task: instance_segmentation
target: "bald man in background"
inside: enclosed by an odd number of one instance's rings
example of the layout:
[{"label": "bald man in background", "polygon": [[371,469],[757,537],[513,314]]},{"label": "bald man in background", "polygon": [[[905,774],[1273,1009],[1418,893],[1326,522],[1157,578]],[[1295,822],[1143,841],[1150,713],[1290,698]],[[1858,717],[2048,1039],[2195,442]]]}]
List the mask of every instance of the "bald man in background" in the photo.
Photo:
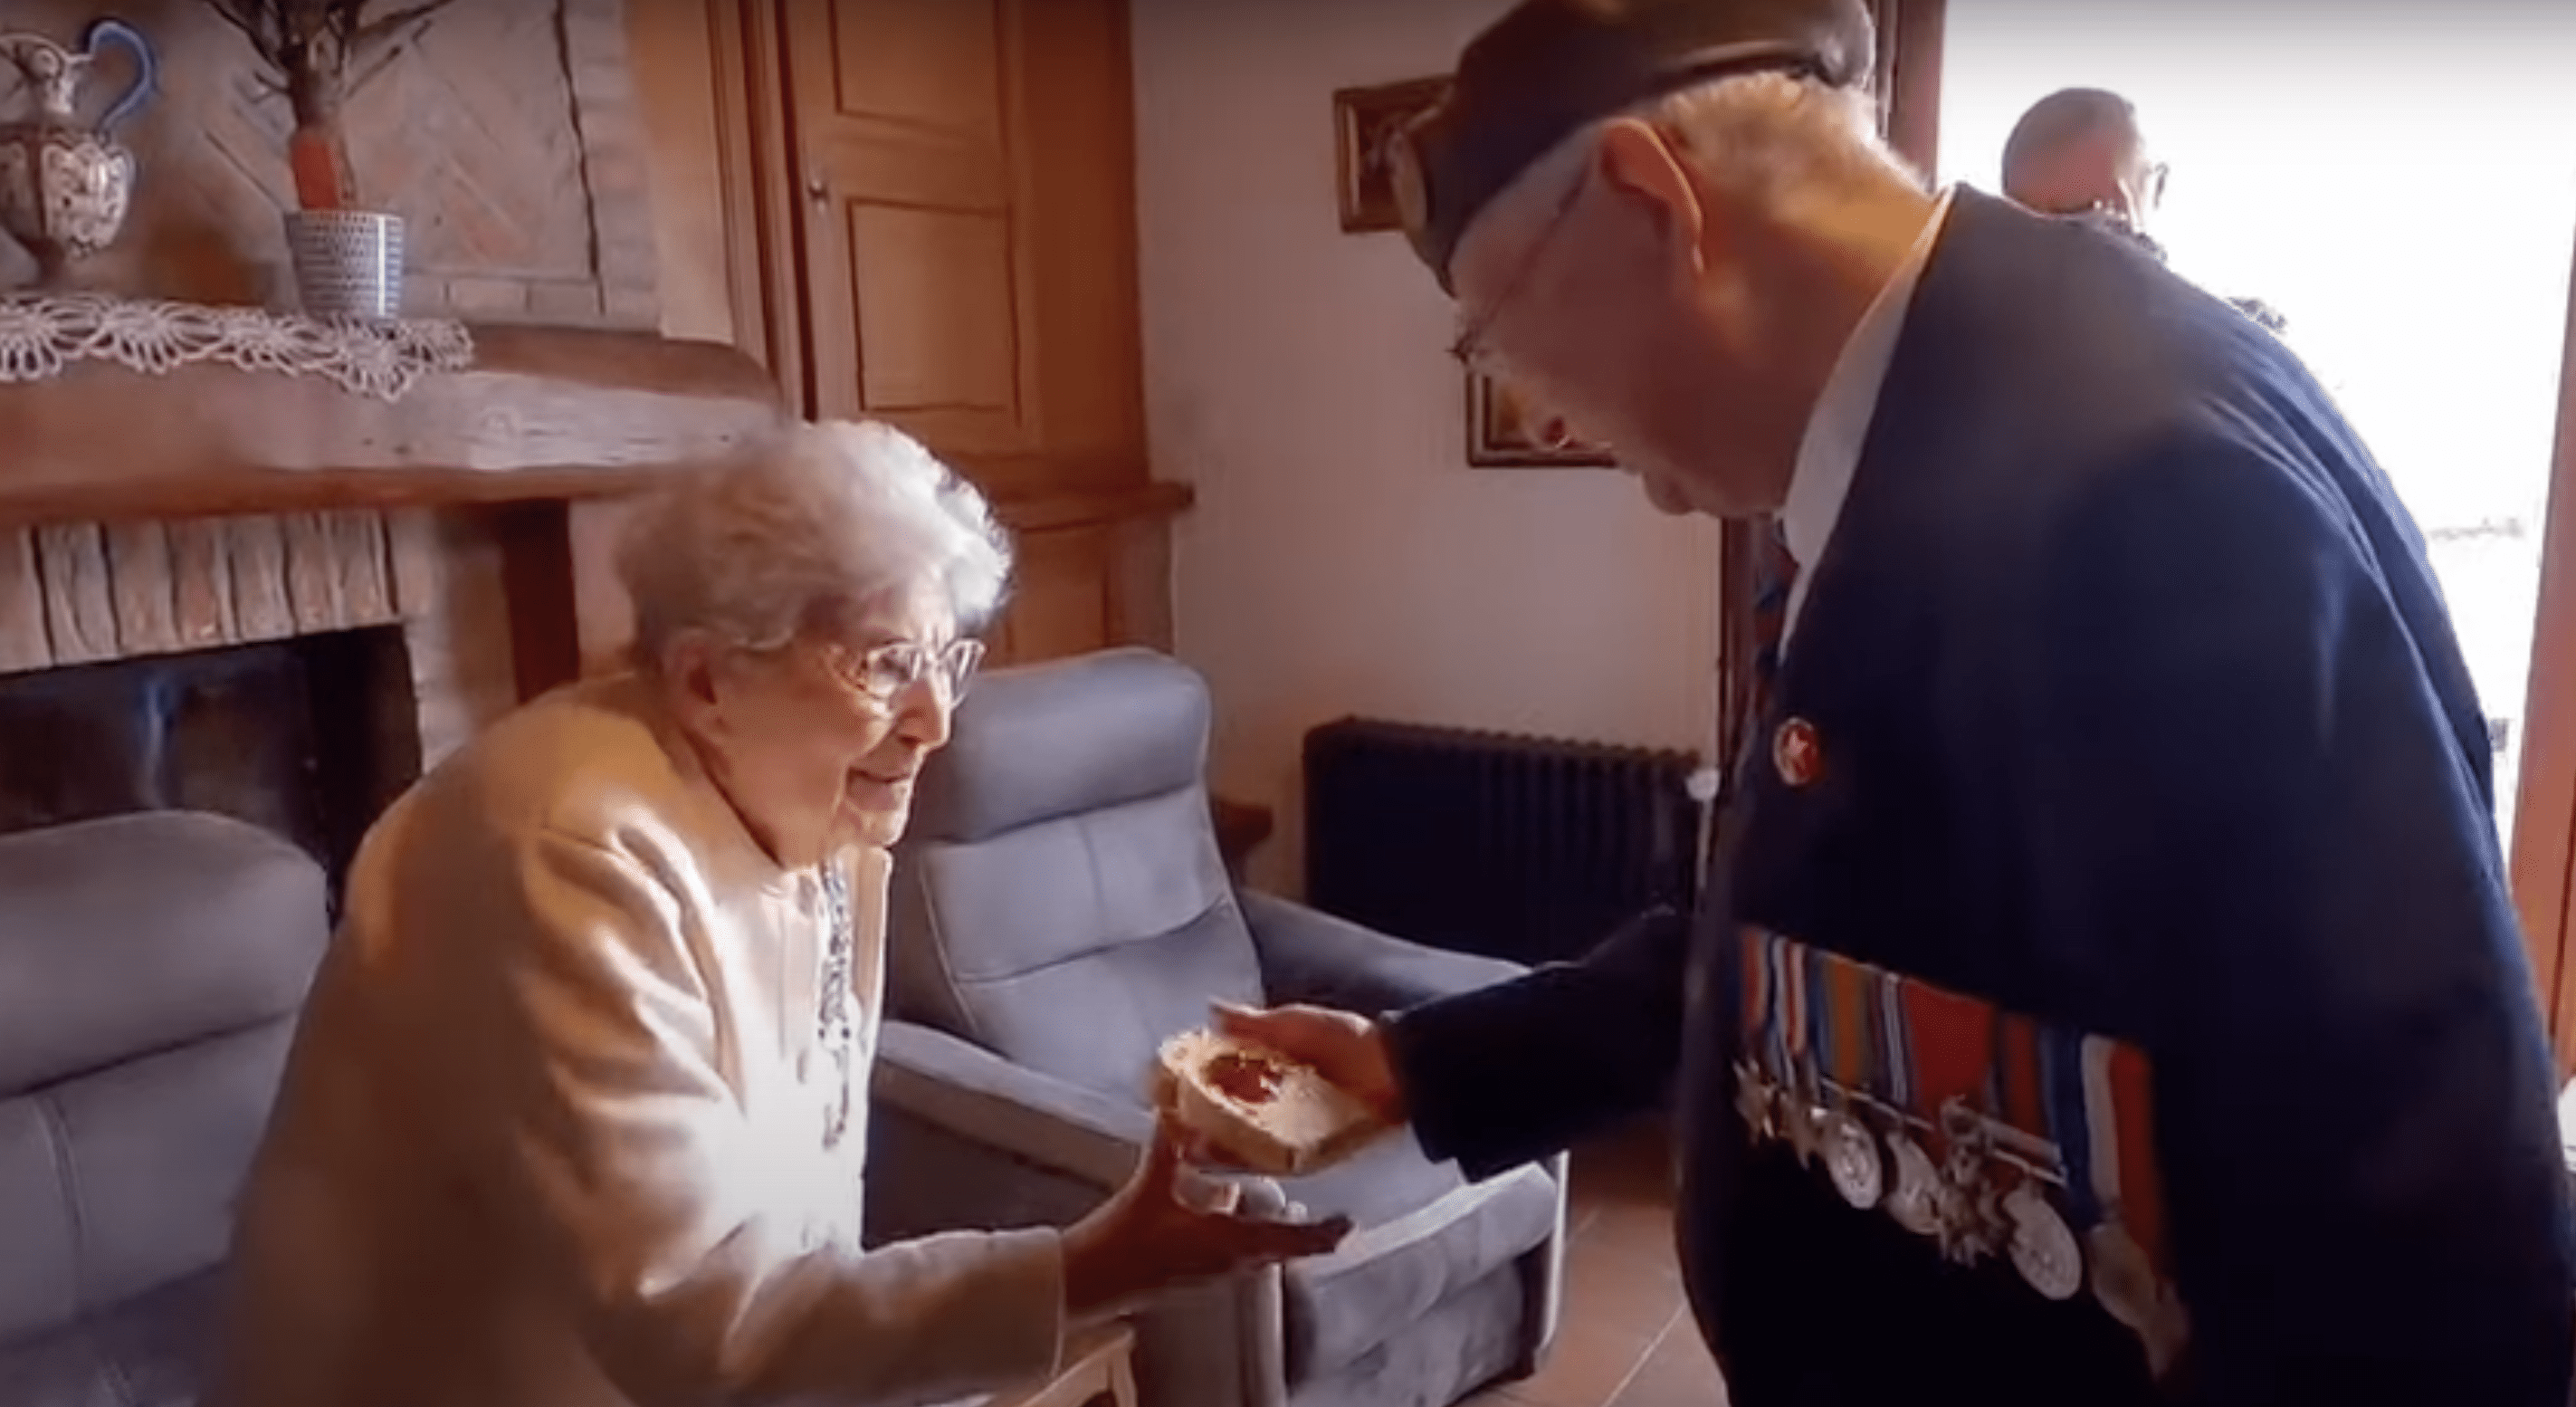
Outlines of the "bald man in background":
[{"label": "bald man in background", "polygon": [[[2134,104],[2119,94],[2096,88],[2067,88],[2039,100],[2018,121],[2006,143],[2002,175],[2005,195],[2037,213],[2096,221],[2122,233],[2163,261],[2166,253],[2149,228],[2163,195],[2169,168],[2155,157],[2143,134]],[[2285,331],[2286,319],[2258,298],[2231,298],[2226,301],[2275,334]]]}]

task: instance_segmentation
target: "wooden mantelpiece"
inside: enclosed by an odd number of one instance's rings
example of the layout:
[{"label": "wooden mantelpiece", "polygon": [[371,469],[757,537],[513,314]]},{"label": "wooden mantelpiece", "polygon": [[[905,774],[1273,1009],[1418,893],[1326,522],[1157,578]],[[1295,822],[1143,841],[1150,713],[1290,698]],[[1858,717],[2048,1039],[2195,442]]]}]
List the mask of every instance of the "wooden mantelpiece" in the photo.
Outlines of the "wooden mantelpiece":
[{"label": "wooden mantelpiece", "polygon": [[[473,368],[426,375],[393,402],[349,394],[328,380],[199,364],[152,376],[109,363],[79,363],[52,379],[0,387],[0,674],[399,623],[411,637],[427,755],[436,757],[513,703],[622,659],[632,619],[608,561],[622,502],[668,473],[756,453],[794,422],[766,370],[731,346],[631,333],[515,326],[477,328]],[[997,499],[997,512],[1019,540],[1018,592],[993,641],[998,661],[1030,661],[1135,641],[1169,648],[1168,520],[1190,503],[1188,486],[1148,481],[1137,468],[1124,480]]]},{"label": "wooden mantelpiece", "polygon": [[585,498],[630,492],[655,473],[753,452],[787,425],[789,414],[765,369],[733,347],[633,333],[514,326],[475,328],[477,365],[461,372],[427,374],[397,401],[351,395],[327,380],[199,364],[150,375],[110,363],[80,363],[53,380],[0,384],[0,523],[119,520],[372,508],[446,507]]}]

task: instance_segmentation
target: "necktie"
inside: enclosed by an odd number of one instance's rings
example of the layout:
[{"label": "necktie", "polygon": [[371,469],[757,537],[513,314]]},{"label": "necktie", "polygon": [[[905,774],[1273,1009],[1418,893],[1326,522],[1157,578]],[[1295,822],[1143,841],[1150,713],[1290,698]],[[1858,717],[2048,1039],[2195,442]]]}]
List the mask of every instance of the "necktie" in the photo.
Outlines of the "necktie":
[{"label": "necktie", "polygon": [[[1733,720],[1734,736],[1725,740],[1734,785],[1742,785],[1751,762],[1753,747],[1770,704],[1772,687],[1781,659],[1789,603],[1799,570],[1776,518],[1754,526],[1749,670],[1742,684],[1742,705]],[[1717,803],[1722,792],[1732,794],[1727,775],[1712,766],[1702,768],[1693,780],[1692,795],[1701,803],[1699,854],[1703,875],[1717,862],[1720,844]]]},{"label": "necktie", "polygon": [[1755,534],[1757,551],[1752,608],[1752,659],[1743,711],[1740,716],[1741,737],[1734,752],[1739,769],[1746,764],[1748,752],[1768,710],[1781,657],[1790,601],[1799,567],[1790,553],[1777,519],[1764,521]]},{"label": "necktie", "polygon": [[1773,681],[1778,671],[1791,599],[1799,569],[1786,544],[1785,535],[1777,520],[1770,520],[1759,535],[1761,554],[1755,574],[1753,689],[1750,713],[1757,718],[1767,707]]}]

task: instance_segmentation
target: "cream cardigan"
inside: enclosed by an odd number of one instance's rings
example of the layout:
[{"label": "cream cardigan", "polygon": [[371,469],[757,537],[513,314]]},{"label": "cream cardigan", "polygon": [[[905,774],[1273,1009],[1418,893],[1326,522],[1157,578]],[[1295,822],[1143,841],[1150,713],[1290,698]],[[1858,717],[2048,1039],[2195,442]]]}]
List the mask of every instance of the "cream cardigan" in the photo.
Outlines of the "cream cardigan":
[{"label": "cream cardigan", "polygon": [[1051,1230],[947,1235],[860,1253],[867,1071],[879,1020],[887,856],[868,849],[851,855],[857,1053],[849,1130],[831,1151],[821,1136],[837,1077],[816,1036],[825,906],[816,872],[784,872],[762,852],[636,680],[616,678],[552,694],[502,721],[398,800],[368,835],[350,880],[345,919],[311,993],[267,1140],[241,1207],[226,1350],[211,1401],[221,1407],[559,1407],[798,1400],[871,1405],[933,1401],[1053,1372],[1063,1337],[1061,1241]]}]

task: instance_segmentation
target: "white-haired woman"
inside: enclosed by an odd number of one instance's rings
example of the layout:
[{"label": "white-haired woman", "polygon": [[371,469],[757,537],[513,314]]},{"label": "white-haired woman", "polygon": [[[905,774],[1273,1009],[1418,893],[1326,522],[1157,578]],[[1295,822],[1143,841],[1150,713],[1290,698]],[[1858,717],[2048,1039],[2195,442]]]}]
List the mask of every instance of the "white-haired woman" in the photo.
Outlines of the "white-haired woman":
[{"label": "white-haired woman", "polygon": [[1169,1283],[1328,1247],[1344,1228],[1267,1223],[1188,1208],[1175,1198],[1173,1141],[1161,1137],[1129,1186],[1073,1228],[954,1234],[862,1251],[860,1217],[868,1065],[876,1023],[888,848],[904,828],[915,774],[941,744],[1008,576],[1008,550],[979,496],[897,431],[865,424],[806,427],[764,461],[688,480],[641,512],[619,566],[637,610],[637,669],[553,693],[500,722],[422,780],[374,826],[351,873],[345,922],[318,976],[240,1221],[232,1318],[214,1399],[228,1407],[592,1407],[593,1403],[926,1402],[1048,1372],[1068,1323]]}]

